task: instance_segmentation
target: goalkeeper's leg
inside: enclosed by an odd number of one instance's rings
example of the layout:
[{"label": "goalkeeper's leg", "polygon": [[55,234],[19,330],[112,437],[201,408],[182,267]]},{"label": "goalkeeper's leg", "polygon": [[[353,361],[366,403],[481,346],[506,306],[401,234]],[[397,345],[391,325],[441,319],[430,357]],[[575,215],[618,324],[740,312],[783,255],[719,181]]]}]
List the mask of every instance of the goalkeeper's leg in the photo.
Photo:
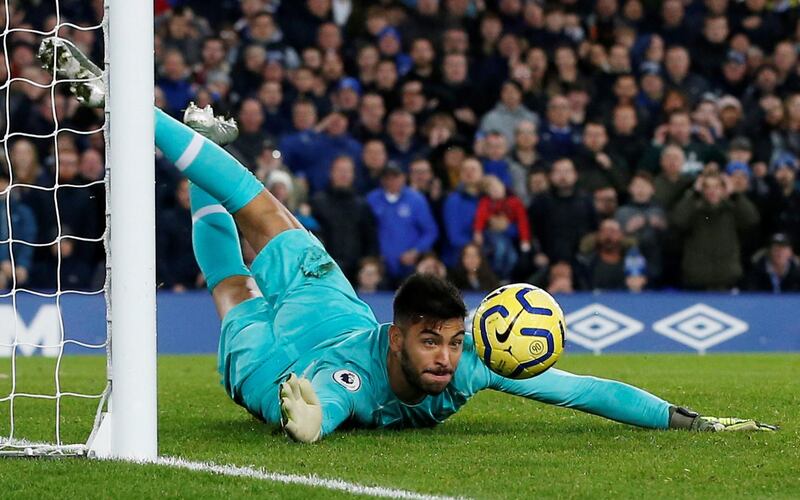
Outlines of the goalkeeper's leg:
[{"label": "goalkeeper's leg", "polygon": [[197,186],[193,184],[190,189],[192,220],[192,240],[194,253],[199,266],[205,277],[208,288],[212,293],[220,318],[224,317],[232,308],[244,301],[260,295],[251,278],[250,271],[244,264],[238,235],[233,218],[216,200]]},{"label": "goalkeeper's leg", "polygon": [[284,206],[268,192],[256,177],[221,147],[156,108],[155,113],[155,142],[168,159],[172,162],[194,183],[220,202],[225,209],[234,216],[236,223],[244,236],[257,253],[273,238],[287,229],[299,229],[303,227]]},{"label": "goalkeeper's leg", "polygon": [[[155,113],[155,142],[169,160],[173,163],[194,183],[219,201],[229,213],[234,214],[237,225],[257,253],[273,238],[287,229],[301,229],[301,225],[288,210],[267,191],[254,175],[219,146],[156,108]],[[102,71],[88,60],[75,45],[65,40],[53,37],[43,40],[38,54],[44,67],[57,72],[59,77],[75,80],[71,85],[71,89],[86,106],[103,106],[105,98],[105,89],[102,83]]]}]

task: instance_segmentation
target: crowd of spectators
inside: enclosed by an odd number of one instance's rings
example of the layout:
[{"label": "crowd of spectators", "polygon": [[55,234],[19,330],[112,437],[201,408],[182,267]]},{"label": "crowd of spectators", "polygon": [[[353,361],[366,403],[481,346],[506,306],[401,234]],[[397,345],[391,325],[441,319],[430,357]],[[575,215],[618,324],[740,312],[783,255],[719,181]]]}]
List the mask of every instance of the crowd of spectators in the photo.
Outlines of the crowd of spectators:
[{"label": "crowd of spectators", "polygon": [[[463,290],[488,290],[506,281],[528,281],[554,292],[661,289],[800,291],[800,192],[797,175],[800,165],[800,5],[793,1],[743,0],[374,0],[156,0],[156,105],[178,118],[191,101],[237,119],[241,134],[227,148],[319,238],[360,292],[389,289],[414,270],[447,276]],[[105,260],[100,240],[104,226],[103,154],[102,111],[81,109],[62,83],[53,91],[26,82],[49,83],[34,57],[41,35],[16,30],[8,35],[0,79],[19,78],[3,88],[0,117],[11,116],[0,191],[0,285],[8,286],[13,273],[19,287],[88,289],[102,285]],[[191,249],[191,223],[186,180],[156,153],[157,275],[162,288],[178,291],[204,286]],[[50,3],[10,1],[10,26],[49,31],[58,23]],[[61,22],[95,25],[103,11],[101,0],[61,0]],[[59,33],[102,61],[101,33],[64,26]],[[9,258],[9,220],[14,237],[37,245],[13,244],[14,265]],[[51,135],[41,139],[17,134]]]}]

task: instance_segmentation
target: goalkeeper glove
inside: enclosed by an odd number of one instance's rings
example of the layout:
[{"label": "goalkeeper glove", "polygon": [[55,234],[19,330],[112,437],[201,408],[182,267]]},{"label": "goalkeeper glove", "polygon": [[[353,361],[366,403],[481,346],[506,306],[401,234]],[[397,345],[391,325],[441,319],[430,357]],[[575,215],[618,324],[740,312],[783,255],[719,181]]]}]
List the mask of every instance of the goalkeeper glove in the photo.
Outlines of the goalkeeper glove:
[{"label": "goalkeeper glove", "polygon": [[291,374],[289,378],[280,386],[281,422],[283,429],[290,438],[296,441],[307,443],[315,442],[321,438],[322,414],[320,402],[309,380],[305,378],[298,378],[295,374]]},{"label": "goalkeeper glove", "polygon": [[764,423],[749,419],[745,419],[729,417],[698,416],[693,423],[691,430],[715,432],[727,431],[765,431],[770,432],[778,430],[777,426]]},{"label": "goalkeeper glove", "polygon": [[728,417],[721,417],[703,416],[687,408],[674,406],[670,408],[670,420],[669,427],[673,428],[704,432],[757,431],[764,431],[771,432],[780,429],[776,426],[767,424],[750,419],[744,419]]}]

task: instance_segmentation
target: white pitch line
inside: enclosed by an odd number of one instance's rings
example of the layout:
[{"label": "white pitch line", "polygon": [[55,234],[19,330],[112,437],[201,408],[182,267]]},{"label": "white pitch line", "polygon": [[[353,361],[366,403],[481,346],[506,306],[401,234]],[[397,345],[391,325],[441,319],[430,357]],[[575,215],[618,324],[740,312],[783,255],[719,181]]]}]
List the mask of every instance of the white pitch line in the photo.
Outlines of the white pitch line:
[{"label": "white pitch line", "polygon": [[[271,472],[250,467],[230,465],[220,465],[208,462],[197,462],[175,457],[160,457],[150,460],[122,460],[115,458],[97,458],[101,460],[124,461],[141,464],[152,464],[199,472],[203,472],[234,477],[242,477],[288,484],[294,484],[345,492],[356,495],[364,495],[385,498],[419,500],[462,500],[466,497],[454,497],[424,494],[407,490],[357,484],[337,479],[328,479],[313,475],[303,475]],[[84,445],[56,446],[50,443],[37,443],[19,439],[10,440],[0,437],[0,448],[8,446],[12,448],[11,454],[29,456],[48,456],[71,455],[86,456],[87,450]]]},{"label": "white pitch line", "polygon": [[369,486],[352,483],[337,479],[327,479],[312,475],[301,475],[271,472],[260,469],[248,467],[229,465],[221,465],[205,462],[196,462],[174,457],[160,457],[151,461],[145,461],[141,463],[149,463],[194,471],[206,472],[235,477],[243,477],[287,484],[296,484],[339,491],[359,495],[366,495],[385,498],[423,500],[456,500],[464,497],[454,497],[430,495],[405,490],[374,486]]}]

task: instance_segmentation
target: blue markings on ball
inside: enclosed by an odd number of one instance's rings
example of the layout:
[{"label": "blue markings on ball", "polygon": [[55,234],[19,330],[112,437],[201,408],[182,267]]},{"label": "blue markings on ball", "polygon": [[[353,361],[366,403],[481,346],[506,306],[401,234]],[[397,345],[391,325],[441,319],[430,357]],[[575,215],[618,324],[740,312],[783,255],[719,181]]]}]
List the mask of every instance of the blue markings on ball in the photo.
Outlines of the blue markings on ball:
[{"label": "blue markings on ball", "polygon": [[500,314],[502,318],[507,318],[509,314],[508,310],[502,305],[495,305],[484,312],[480,318],[480,331],[484,346],[485,346],[484,361],[487,366],[491,366],[490,360],[492,351],[488,336],[488,331],[486,327],[486,322],[489,316],[493,314]]},{"label": "blue markings on ball", "polygon": [[519,364],[513,372],[508,376],[511,378],[516,378],[526,369],[545,362],[553,355],[555,346],[553,336],[548,330],[535,328],[522,328],[520,331],[520,335],[541,337],[547,340],[547,350],[543,355],[535,359]]},{"label": "blue markings on ball", "polygon": [[531,305],[525,296],[528,291],[533,291],[530,289],[520,289],[515,295],[517,300],[526,312],[533,314],[549,316],[553,316],[553,310],[546,308],[535,307]]}]

